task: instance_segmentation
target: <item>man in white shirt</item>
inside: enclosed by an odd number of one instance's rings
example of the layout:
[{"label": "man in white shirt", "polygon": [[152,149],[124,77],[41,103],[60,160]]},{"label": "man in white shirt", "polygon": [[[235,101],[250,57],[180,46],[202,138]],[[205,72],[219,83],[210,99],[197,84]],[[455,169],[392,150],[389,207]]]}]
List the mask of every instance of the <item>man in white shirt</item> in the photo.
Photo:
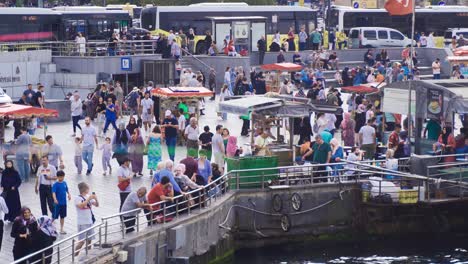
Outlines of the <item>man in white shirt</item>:
[{"label": "man in white shirt", "polygon": [[199,133],[199,129],[196,118],[192,117],[191,119],[190,117],[190,125],[185,128],[185,132],[184,133],[185,137],[187,140],[187,145],[186,143],[187,149],[187,156],[189,157],[193,157],[197,158],[198,156],[199,143],[198,142]]},{"label": "man in white shirt", "polygon": [[441,59],[437,58],[436,59],[432,64],[433,75],[433,79],[440,79],[441,69],[440,60]]},{"label": "man in white shirt", "polygon": [[94,147],[98,148],[98,143],[96,129],[91,125],[91,121],[90,117],[86,117],[85,120],[85,125],[82,129],[82,134],[81,141],[83,142],[82,151],[82,155],[83,159],[87,164],[88,168],[87,169],[86,175],[90,175],[91,172],[93,167],[93,157]]},{"label": "man in white shirt", "polygon": [[176,37],[173,31],[174,30],[170,30],[169,32],[168,39],[168,44],[170,47],[173,43]]},{"label": "man in white shirt", "polygon": [[42,165],[38,168],[36,180],[35,185],[35,190],[36,194],[39,194],[40,199],[41,209],[42,215],[48,215],[47,206],[52,214],[54,207],[54,203],[52,195],[52,186],[57,179],[56,174],[57,172],[55,166],[49,164],[48,156],[43,156],[41,162],[42,160]]},{"label": "man in white shirt", "polygon": [[131,179],[130,175],[131,173],[129,168],[131,160],[128,158],[124,158],[123,162],[117,171],[118,182],[118,186],[120,194],[120,205],[119,209],[121,209],[125,200],[132,190]]},{"label": "man in white shirt", "polygon": [[[82,182],[78,184],[80,195],[76,196],[74,201],[77,211],[77,218],[78,232],[86,230],[93,226],[96,220],[92,211],[92,206],[98,207],[99,203],[96,195],[94,192],[90,195],[88,194],[90,189],[87,183]],[[90,245],[93,238],[94,240],[94,229],[91,229],[79,235],[78,240],[81,241],[77,243],[75,256],[78,255],[81,248],[88,239],[87,244]]]},{"label": "man in white shirt", "polygon": [[[145,210],[150,208],[150,204],[148,204],[146,197],[147,191],[145,187],[141,187],[135,192],[131,192],[125,200],[120,212],[125,212],[132,211],[138,208],[144,208]],[[125,214],[122,215],[124,224],[126,228],[126,233],[133,232],[135,228],[136,218],[141,210],[136,211]],[[152,219],[148,219],[149,221]]]},{"label": "man in white shirt", "polygon": [[142,112],[142,121],[146,132],[148,135],[148,131],[151,127],[152,122],[154,114],[154,103],[152,99],[150,98],[150,94],[149,92],[145,92],[144,99],[141,100]]},{"label": "man in white shirt", "polygon": [[259,156],[265,156],[267,152],[268,140],[268,135],[265,131],[261,131],[263,132],[258,136],[256,137],[255,141],[255,145],[256,155]]},{"label": "man in white shirt", "polygon": [[364,158],[369,160],[373,159],[375,154],[376,148],[376,134],[375,129],[371,125],[374,121],[375,120],[372,119],[368,120],[366,125],[362,127],[361,128],[359,132],[359,137],[361,145],[361,149],[366,152],[365,153]]},{"label": "man in white shirt", "polygon": [[76,135],[76,128],[79,128],[81,131],[81,126],[79,125],[79,121],[81,117],[82,113],[82,101],[78,92],[75,91],[75,92],[71,98],[70,100],[71,102],[71,111],[73,128],[73,132],[72,137],[75,137]]},{"label": "man in white shirt", "polygon": [[217,125],[216,128],[216,132],[212,139],[212,148],[214,159],[214,163],[218,164],[219,168],[223,168],[224,166],[225,149],[223,141],[222,135],[223,126],[221,125]]}]

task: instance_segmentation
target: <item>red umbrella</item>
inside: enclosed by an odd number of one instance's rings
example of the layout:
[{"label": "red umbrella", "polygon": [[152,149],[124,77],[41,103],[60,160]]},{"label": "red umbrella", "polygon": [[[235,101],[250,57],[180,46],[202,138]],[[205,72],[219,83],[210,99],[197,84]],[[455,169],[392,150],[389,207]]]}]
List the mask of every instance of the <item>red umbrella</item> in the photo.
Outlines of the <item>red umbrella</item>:
[{"label": "red umbrella", "polygon": [[302,70],[303,67],[300,65],[292,63],[275,63],[273,64],[266,64],[261,66],[262,71],[263,70],[272,71],[298,71]]},{"label": "red umbrella", "polygon": [[378,88],[377,88],[361,85],[357,86],[353,86],[343,87],[342,86],[341,91],[351,93],[353,92],[358,93],[373,93],[379,91]]}]

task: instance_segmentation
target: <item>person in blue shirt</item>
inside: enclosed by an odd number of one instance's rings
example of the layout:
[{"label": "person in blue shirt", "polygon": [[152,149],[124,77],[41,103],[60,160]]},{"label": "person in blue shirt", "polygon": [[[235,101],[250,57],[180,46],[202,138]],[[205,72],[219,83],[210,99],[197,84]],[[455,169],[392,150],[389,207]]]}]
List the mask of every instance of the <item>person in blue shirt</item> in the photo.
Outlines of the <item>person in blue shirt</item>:
[{"label": "person in blue shirt", "polygon": [[112,100],[112,98],[108,98],[107,101],[107,103],[105,115],[106,119],[104,128],[103,132],[105,135],[107,131],[110,124],[112,124],[112,125],[116,132],[118,129],[116,124],[117,116],[116,112],[115,105]]},{"label": "person in blue shirt", "polygon": [[175,180],[173,172],[172,172],[174,164],[171,160],[169,160],[165,162],[165,168],[155,173],[154,178],[154,182],[161,182],[162,177],[167,177],[172,185],[173,187],[174,192],[174,196],[177,196],[181,194],[184,194]]},{"label": "person in blue shirt", "polygon": [[57,172],[57,182],[54,183],[52,187],[52,194],[54,202],[54,206],[53,217],[54,220],[60,218],[60,234],[67,234],[64,230],[64,221],[67,215],[67,199],[71,201],[71,198],[67,184],[64,180],[65,176],[65,172],[61,170]]},{"label": "person in blue shirt", "polygon": [[[191,179],[200,185],[205,185],[211,182],[212,174],[212,170],[211,165],[209,160],[207,160],[206,153],[201,152],[198,161],[198,171],[196,177]],[[201,178],[203,178],[203,183],[201,179]],[[201,176],[201,177],[197,177],[197,176]]]}]

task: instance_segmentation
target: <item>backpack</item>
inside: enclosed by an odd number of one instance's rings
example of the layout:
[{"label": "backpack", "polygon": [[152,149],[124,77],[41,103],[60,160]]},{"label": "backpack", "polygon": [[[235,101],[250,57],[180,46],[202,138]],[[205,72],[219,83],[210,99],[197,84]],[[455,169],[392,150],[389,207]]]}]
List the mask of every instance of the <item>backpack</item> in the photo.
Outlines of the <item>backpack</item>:
[{"label": "backpack", "polygon": [[137,100],[139,96],[138,92],[133,91],[129,94],[128,94],[125,100],[126,105],[131,108],[136,107],[137,105]]}]

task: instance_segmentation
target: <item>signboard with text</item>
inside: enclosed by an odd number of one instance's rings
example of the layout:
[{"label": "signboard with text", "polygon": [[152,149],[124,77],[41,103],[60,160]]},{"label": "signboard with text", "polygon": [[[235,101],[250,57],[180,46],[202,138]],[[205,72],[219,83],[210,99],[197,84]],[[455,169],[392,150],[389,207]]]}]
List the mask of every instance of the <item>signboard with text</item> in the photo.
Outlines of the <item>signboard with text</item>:
[{"label": "signboard with text", "polygon": [[427,106],[427,118],[438,120],[441,120],[442,115],[443,111],[443,91],[435,89],[428,89],[427,92],[427,102],[426,100]]},{"label": "signboard with text", "polygon": [[25,87],[29,82],[34,84],[39,82],[40,70],[40,62],[18,62],[16,63],[0,63],[0,87],[4,88],[9,87],[14,87],[21,86]]}]

